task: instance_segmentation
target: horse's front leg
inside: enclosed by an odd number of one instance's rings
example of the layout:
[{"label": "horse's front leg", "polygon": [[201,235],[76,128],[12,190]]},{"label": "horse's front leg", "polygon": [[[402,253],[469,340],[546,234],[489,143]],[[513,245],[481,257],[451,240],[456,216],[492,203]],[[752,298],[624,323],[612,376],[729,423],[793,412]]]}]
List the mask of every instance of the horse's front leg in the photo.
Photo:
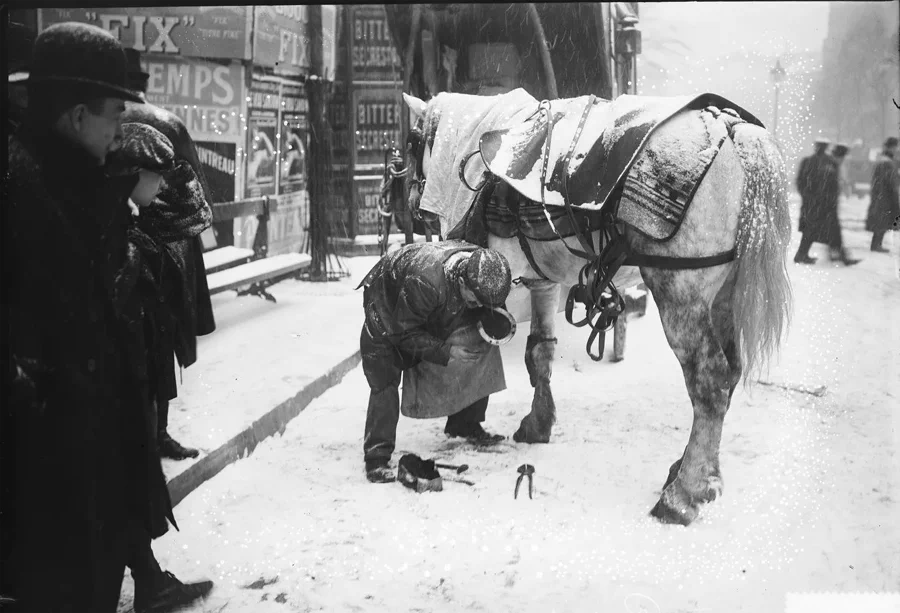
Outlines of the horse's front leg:
[{"label": "horse's front leg", "polygon": [[553,359],[557,340],[554,336],[554,319],[557,312],[559,300],[559,285],[549,281],[524,281],[530,291],[532,312],[530,333],[527,341],[525,361],[534,392],[531,412],[522,420],[519,428],[513,436],[514,441],[530,443],[548,443],[556,416],[556,410],[550,386]]}]

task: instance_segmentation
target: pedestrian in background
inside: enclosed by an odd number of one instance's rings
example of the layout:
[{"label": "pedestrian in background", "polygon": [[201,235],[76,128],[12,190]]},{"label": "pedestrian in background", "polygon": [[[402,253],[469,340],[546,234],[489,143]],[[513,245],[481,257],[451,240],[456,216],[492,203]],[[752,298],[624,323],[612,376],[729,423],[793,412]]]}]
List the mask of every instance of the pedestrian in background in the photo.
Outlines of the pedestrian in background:
[{"label": "pedestrian in background", "polygon": [[866,222],[866,230],[872,232],[871,251],[886,253],[890,251],[881,245],[886,232],[893,230],[895,222],[900,216],[900,173],[897,166],[896,154],[898,146],[898,137],[889,137],[884,141],[883,148],[874,168],[871,182],[870,201]]},{"label": "pedestrian in background", "polygon": [[[183,446],[168,433],[169,402],[177,396],[175,358],[181,368],[188,368],[197,361],[197,337],[212,333],[216,329],[204,263],[202,239],[196,234],[178,236],[170,234],[165,237],[166,249],[178,269],[179,291],[167,298],[173,302],[174,320],[159,331],[174,354],[160,373],[163,386],[157,399],[158,431],[159,450],[162,457],[177,460],[198,457],[198,449]],[[153,207],[144,215],[142,223],[150,223],[157,211],[191,211],[211,220],[211,193],[192,139],[185,125],[178,116],[167,110],[146,102],[149,75],[141,68],[139,51],[127,48],[129,86],[141,99],[143,104],[128,104],[122,122],[146,124],[163,134],[173,146],[176,164],[186,163],[192,173],[182,171],[171,176],[157,198],[169,207]]]},{"label": "pedestrian in background", "polygon": [[831,177],[835,174],[833,162],[826,152],[831,142],[825,138],[817,138],[814,143],[814,154],[801,160],[796,179],[796,186],[802,200],[798,228],[802,235],[799,247],[794,259],[794,263],[813,264],[817,261],[809,255],[809,250],[814,242],[828,242],[829,238],[824,230],[830,192],[836,189],[837,176]]},{"label": "pedestrian in background", "polygon": [[126,86],[126,57],[118,40],[101,28],[79,23],[63,23],[46,28],[35,41],[27,84],[28,108],[21,128],[8,140],[8,165],[3,202],[9,216],[6,246],[9,342],[5,372],[11,395],[5,407],[5,445],[12,445],[13,475],[4,481],[4,531],[0,593],[16,600],[10,610],[34,612],[65,611],[116,612],[134,522],[148,527],[165,521],[168,496],[161,468],[148,433],[147,415],[133,397],[136,385],[129,366],[134,358],[116,315],[114,279],[124,260],[122,222],[131,214],[126,201],[137,180],[133,177],[111,179],[103,170],[107,156],[119,146],[125,101],[141,102]]},{"label": "pedestrian in background", "polygon": [[[141,381],[136,400],[150,416],[148,434],[155,439],[158,433],[156,407],[160,399],[168,396],[167,374],[172,370],[173,336],[165,333],[168,328],[174,328],[182,275],[164,240],[189,238],[197,235],[210,225],[202,198],[181,199],[177,208],[157,198],[158,194],[167,189],[169,182],[193,186],[193,193],[200,194],[199,183],[186,161],[177,163],[172,143],[159,131],[145,124],[128,123],[123,125],[124,136],[120,148],[109,157],[108,170],[112,175],[139,175],[139,180],[131,194],[133,217],[127,232],[128,240],[127,259],[117,278],[117,306],[127,327],[134,354],[146,358],[133,364],[135,380]],[[211,580],[185,585],[173,574],[162,570],[152,551],[151,541],[166,533],[167,525],[161,523],[148,527],[135,523],[128,562],[135,585],[134,608],[136,613],[166,613],[206,595],[213,586]],[[169,505],[169,520],[177,527]]]},{"label": "pedestrian in background", "polygon": [[830,155],[834,163],[837,183],[833,190],[830,184],[828,189],[827,212],[826,220],[829,251],[831,261],[840,261],[846,266],[856,265],[861,260],[851,258],[843,242],[839,213],[840,198],[842,194],[847,197],[851,190],[846,175],[844,163],[850,147],[840,142],[832,148]]}]

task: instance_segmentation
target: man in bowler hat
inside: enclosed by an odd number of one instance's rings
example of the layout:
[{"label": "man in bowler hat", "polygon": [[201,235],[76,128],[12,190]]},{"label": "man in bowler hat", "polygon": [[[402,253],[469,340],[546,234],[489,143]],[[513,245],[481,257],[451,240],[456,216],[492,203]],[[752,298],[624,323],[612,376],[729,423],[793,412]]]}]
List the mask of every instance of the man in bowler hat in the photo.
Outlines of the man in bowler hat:
[{"label": "man in bowler hat", "polygon": [[126,200],[137,182],[136,176],[109,178],[103,169],[107,156],[119,147],[125,101],[141,102],[126,86],[126,57],[118,40],[103,29],[81,23],[62,23],[47,28],[35,40],[27,81],[28,106],[22,126],[8,139],[8,168],[4,185],[8,235],[5,254],[9,342],[3,370],[10,393],[4,408],[4,451],[10,455],[2,496],[4,527],[0,593],[15,600],[12,611],[116,611],[134,522],[165,527],[173,513],[159,459],[151,445],[149,416],[134,394],[129,365],[134,361],[115,310],[113,279],[125,258],[125,229],[131,214]]}]

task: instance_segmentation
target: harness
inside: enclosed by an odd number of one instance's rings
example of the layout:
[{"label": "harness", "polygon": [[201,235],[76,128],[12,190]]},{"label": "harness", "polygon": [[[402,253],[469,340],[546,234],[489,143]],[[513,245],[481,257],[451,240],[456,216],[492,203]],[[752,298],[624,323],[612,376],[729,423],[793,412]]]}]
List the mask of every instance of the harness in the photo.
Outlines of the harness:
[{"label": "harness", "polygon": [[[678,257],[641,254],[630,249],[623,235],[624,223],[615,219],[623,185],[618,186],[611,197],[611,203],[597,214],[601,243],[595,248],[591,238],[592,227],[586,236],[577,220],[568,196],[568,179],[570,162],[596,99],[592,94],[582,113],[571,143],[562,163],[564,211],[572,226],[580,248],[568,245],[557,228],[546,206],[545,189],[553,126],[550,101],[543,100],[536,112],[546,112],[548,117],[546,143],[542,153],[541,186],[541,206],[550,228],[572,254],[587,261],[579,272],[578,283],[570,289],[565,306],[566,321],[579,328],[590,325],[591,331],[586,346],[587,354],[595,361],[601,361],[605,346],[605,333],[612,329],[625,307],[624,300],[612,281],[621,266],[632,266],[679,270],[699,269],[728,263],[736,259],[736,249],[701,257]],[[479,198],[488,197],[496,184],[502,180],[488,170],[483,171],[481,182],[474,187],[467,182],[464,171],[469,160],[480,151],[475,151],[464,157],[458,170],[461,182]],[[519,244],[533,270],[543,280],[550,280],[537,263],[527,239],[522,231],[516,231]],[[424,135],[419,131],[415,149],[411,143],[410,150],[416,154],[420,169],[425,142]],[[582,319],[574,321],[575,304],[583,305],[586,313]],[[518,205],[511,198],[506,205],[518,216]],[[729,125],[728,135],[733,138],[733,126]],[[418,180],[424,192],[425,178]],[[597,353],[592,352],[592,346],[596,341]],[[414,138],[411,130],[410,143]]]}]

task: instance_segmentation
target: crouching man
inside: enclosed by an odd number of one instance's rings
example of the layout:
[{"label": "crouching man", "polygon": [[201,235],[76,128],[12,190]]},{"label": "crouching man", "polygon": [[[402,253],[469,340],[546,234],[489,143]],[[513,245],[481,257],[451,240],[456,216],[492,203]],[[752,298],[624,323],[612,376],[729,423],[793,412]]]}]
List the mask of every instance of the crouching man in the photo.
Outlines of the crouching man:
[{"label": "crouching man", "polygon": [[[367,479],[374,483],[387,483],[396,479],[388,463],[395,446],[400,411],[399,386],[403,371],[423,361],[446,366],[452,360],[475,362],[482,355],[463,346],[450,344],[446,341],[454,331],[475,321],[482,307],[498,307],[503,305],[510,291],[511,277],[509,264],[500,253],[460,241],[446,241],[437,243],[411,244],[383,257],[363,280],[365,319],[360,340],[363,369],[370,388],[363,447]],[[504,439],[503,435],[493,435],[482,429],[488,398],[486,397],[448,417],[445,432],[451,437],[463,437],[476,444],[493,444]]]}]

